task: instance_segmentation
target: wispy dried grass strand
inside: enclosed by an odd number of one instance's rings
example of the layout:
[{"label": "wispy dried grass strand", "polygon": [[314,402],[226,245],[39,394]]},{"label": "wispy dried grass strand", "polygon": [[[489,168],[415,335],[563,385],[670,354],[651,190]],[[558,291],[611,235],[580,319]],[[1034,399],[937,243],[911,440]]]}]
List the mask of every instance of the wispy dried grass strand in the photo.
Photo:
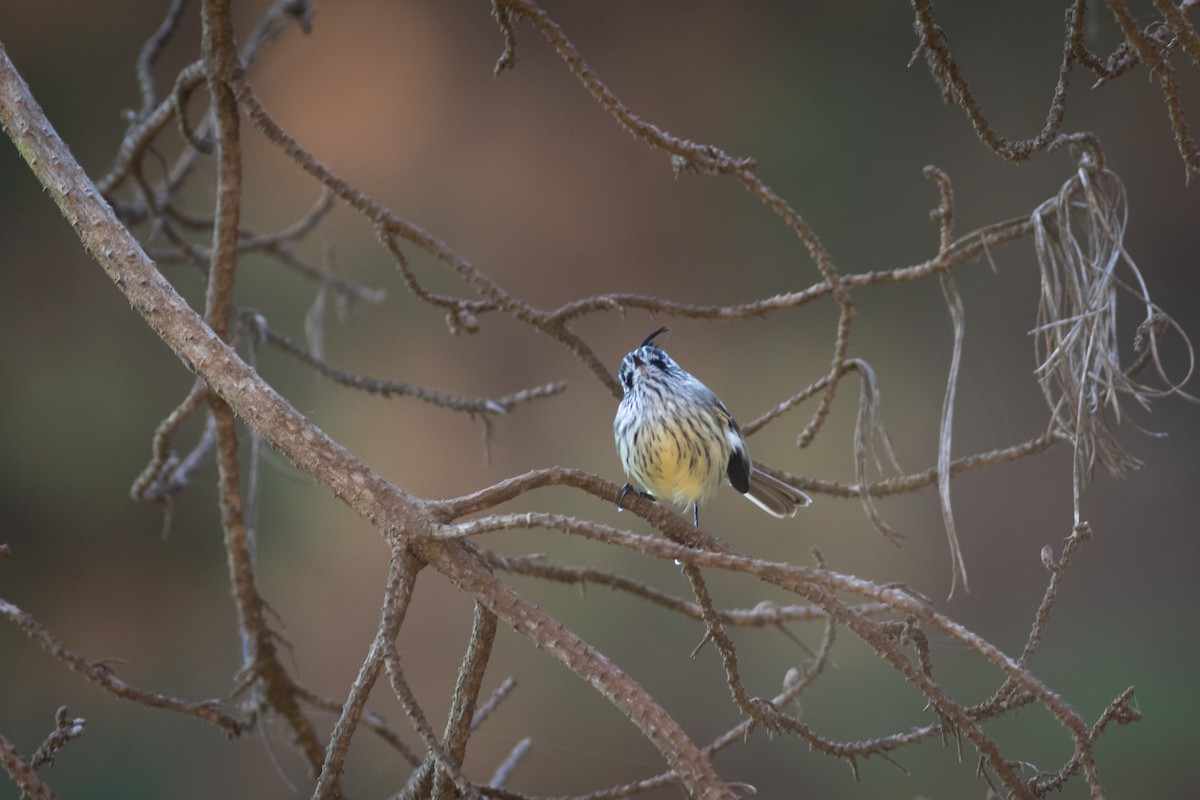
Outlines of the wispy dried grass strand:
[{"label": "wispy dried grass strand", "polygon": [[[1123,244],[1128,214],[1124,185],[1115,174],[1084,159],[1075,174],[1064,183],[1058,195],[1039,206],[1032,216],[1036,252],[1041,273],[1037,326],[1033,329],[1038,380],[1051,415],[1050,428],[1074,444],[1073,493],[1076,525],[1082,521],[1080,506],[1083,490],[1098,465],[1119,478],[1138,463],[1117,440],[1116,428],[1126,413],[1121,406],[1124,398],[1146,408],[1153,398],[1174,394],[1186,396],[1181,387],[1191,376],[1195,358],[1190,340],[1150,298],[1144,279]],[[1153,352],[1156,371],[1166,386],[1155,389],[1136,380],[1135,373],[1124,366],[1117,330],[1118,294],[1124,289],[1145,309],[1143,352]],[[1187,354],[1187,370],[1180,380],[1169,380],[1158,358],[1158,337],[1151,331],[1166,328],[1179,332]],[[1117,270],[1123,266],[1133,275],[1133,287],[1118,278]]]}]

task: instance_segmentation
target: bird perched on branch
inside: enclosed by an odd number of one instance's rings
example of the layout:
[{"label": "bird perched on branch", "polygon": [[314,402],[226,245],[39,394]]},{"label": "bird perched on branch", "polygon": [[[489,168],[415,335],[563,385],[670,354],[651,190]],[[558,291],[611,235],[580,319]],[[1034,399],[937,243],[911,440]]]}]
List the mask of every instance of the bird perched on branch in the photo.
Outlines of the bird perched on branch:
[{"label": "bird perched on branch", "polygon": [[798,507],[808,506],[811,500],[803,491],[755,468],[739,427],[722,402],[712,391],[652,342],[669,328],[663,327],[648,335],[638,348],[624,356],[618,375],[625,393],[616,413],[613,427],[617,450],[626,474],[641,486],[641,490],[626,482],[617,498],[618,509],[628,492],[652,499],[662,499],[693,508],[693,524],[698,527],[698,507],[712,497],[724,480],[771,515],[781,518],[794,516]]}]

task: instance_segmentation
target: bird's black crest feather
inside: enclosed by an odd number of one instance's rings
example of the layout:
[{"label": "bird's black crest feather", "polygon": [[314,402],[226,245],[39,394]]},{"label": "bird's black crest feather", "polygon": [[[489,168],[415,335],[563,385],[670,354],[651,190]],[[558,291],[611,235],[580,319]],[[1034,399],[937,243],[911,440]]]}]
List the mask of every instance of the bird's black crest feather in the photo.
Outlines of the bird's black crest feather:
[{"label": "bird's black crest feather", "polygon": [[644,347],[648,345],[659,335],[669,331],[669,327],[663,326],[647,336],[640,346]]}]

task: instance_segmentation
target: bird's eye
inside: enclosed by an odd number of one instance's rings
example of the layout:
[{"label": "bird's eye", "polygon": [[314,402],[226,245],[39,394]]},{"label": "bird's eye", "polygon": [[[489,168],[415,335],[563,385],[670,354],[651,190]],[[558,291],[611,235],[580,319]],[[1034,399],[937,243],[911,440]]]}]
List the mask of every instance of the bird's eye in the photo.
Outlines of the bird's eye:
[{"label": "bird's eye", "polygon": [[628,368],[621,368],[619,379],[627,391],[632,389],[633,379],[633,370]]},{"label": "bird's eye", "polygon": [[656,352],[651,354],[648,360],[651,365],[657,369],[666,371],[667,367],[667,361],[665,355],[660,352]]}]

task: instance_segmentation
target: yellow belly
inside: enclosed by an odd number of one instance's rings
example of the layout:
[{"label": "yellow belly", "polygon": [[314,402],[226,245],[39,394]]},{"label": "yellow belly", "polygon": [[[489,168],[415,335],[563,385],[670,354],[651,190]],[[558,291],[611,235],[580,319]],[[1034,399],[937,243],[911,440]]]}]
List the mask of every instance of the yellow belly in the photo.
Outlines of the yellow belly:
[{"label": "yellow belly", "polygon": [[696,415],[688,421],[645,413],[646,409],[622,403],[614,423],[614,433],[617,449],[627,474],[646,491],[661,500],[680,504],[703,503],[713,496],[726,476],[731,446],[719,418],[714,415]]},{"label": "yellow belly", "polygon": [[718,447],[716,452],[703,453],[700,446],[686,447],[682,453],[677,450],[670,438],[660,441],[655,457],[650,459],[644,474],[636,476],[650,493],[661,499],[684,505],[696,502],[703,503],[712,497],[719,487],[724,471],[718,465],[722,455]]}]

